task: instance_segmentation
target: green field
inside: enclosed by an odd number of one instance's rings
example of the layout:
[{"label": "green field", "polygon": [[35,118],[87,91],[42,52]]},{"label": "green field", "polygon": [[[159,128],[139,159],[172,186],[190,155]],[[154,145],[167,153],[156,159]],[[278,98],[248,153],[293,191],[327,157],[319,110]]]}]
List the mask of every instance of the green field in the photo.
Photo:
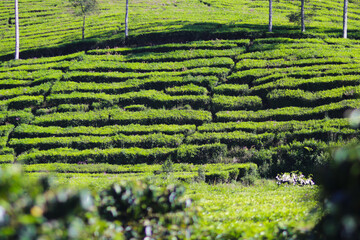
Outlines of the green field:
[{"label": "green field", "polygon": [[[148,44],[157,40],[170,42],[176,40],[202,40],[206,38],[211,39],[229,37],[233,38],[256,37],[263,36],[267,29],[268,14],[268,0],[257,1],[243,0],[244,1],[225,0],[221,1],[211,0],[204,1],[192,0],[164,1],[132,0],[130,4],[130,36],[134,43]],[[24,51],[32,49],[40,55],[49,52],[56,51],[56,47],[65,44],[70,44],[81,39],[81,17],[74,16],[68,1],[48,0],[45,5],[42,1],[34,0],[24,0],[19,3],[20,20],[21,50]],[[123,41],[124,35],[125,0],[119,0],[105,1],[101,0],[97,12],[87,17],[85,38],[90,39],[96,39],[89,45],[96,47],[96,42],[109,41],[116,47]],[[341,36],[343,1],[339,0],[329,2],[317,0],[306,3],[306,12],[309,16],[306,21],[308,35],[321,37],[328,36],[337,37]],[[280,1],[273,4],[274,12],[274,36],[287,36],[291,35],[298,36],[300,27],[288,20],[287,15],[300,11],[300,1]],[[0,55],[10,54],[14,45],[14,19],[9,25],[9,20],[14,14],[13,1],[5,0],[0,2],[0,21],[1,25],[0,46]],[[349,37],[358,37],[360,7],[357,3],[349,2]],[[59,50],[64,53],[70,49],[74,50],[84,44],[76,44],[72,47],[67,46]],[[38,48],[45,49],[39,53]]]},{"label": "green field", "polygon": [[[26,176],[34,178],[49,173],[56,176],[58,186],[89,187],[93,190],[101,190],[112,183],[125,180],[146,180],[157,185],[181,183],[187,186],[186,195],[195,199],[201,210],[201,227],[213,234],[208,238],[231,239],[272,239],[281,227],[311,228],[320,216],[310,213],[317,205],[318,187],[276,186],[273,180],[278,173],[298,171],[318,177],[317,173],[328,163],[329,150],[359,137],[359,130],[350,126],[347,117],[352,109],[360,108],[360,72],[359,5],[351,2],[349,6],[349,39],[341,39],[342,1],[327,2],[318,0],[307,3],[307,13],[315,13],[304,34],[298,25],[289,22],[287,15],[299,10],[300,2],[279,1],[274,3],[274,33],[267,33],[268,1],[240,1],[226,0],[130,1],[130,36],[124,44],[124,0],[100,1],[98,12],[87,17],[85,40],[81,41],[81,18],[72,15],[69,2],[54,0],[47,1],[25,0],[19,2],[21,47],[20,61],[11,60],[14,50],[14,25],[8,21],[13,15],[13,1],[4,0],[0,4],[0,165],[5,166],[21,163]],[[164,174],[164,161],[175,163],[170,174]],[[198,180],[202,170],[205,178]]]}]

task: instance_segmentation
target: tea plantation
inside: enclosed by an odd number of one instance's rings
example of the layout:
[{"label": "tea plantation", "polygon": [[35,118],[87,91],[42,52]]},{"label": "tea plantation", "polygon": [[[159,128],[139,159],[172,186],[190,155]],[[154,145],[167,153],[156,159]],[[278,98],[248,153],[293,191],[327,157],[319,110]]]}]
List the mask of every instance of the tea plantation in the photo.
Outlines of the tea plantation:
[{"label": "tea plantation", "polygon": [[321,166],[324,160],[319,158],[319,154],[326,151],[328,145],[356,137],[359,132],[351,128],[344,116],[345,111],[359,107],[359,48],[356,41],[347,42],[331,39],[310,39],[266,38],[251,40],[216,40],[191,42],[183,44],[168,44],[149,47],[102,49],[62,56],[6,62],[0,70],[1,84],[1,110],[2,162],[19,162],[28,164],[47,163],[59,163],[146,164],[161,163],[170,158],[175,163],[201,164],[223,162],[253,162],[259,165],[264,176],[273,176],[282,171],[300,170],[306,173],[314,173],[314,167]]},{"label": "tea plantation", "polygon": [[[306,175],[315,175],[329,162],[329,148],[340,146],[357,138],[360,130],[351,127],[347,118],[351,111],[360,107],[360,43],[358,30],[360,6],[349,3],[349,39],[341,39],[342,1],[310,1],[307,11],[314,14],[305,33],[300,33],[299,27],[288,21],[288,15],[299,10],[299,1],[281,1],[274,3],[274,33],[267,33],[268,1],[209,0],[205,1],[130,1],[130,36],[125,42],[123,30],[124,1],[100,1],[97,13],[88,17],[85,40],[81,41],[80,18],[73,16],[69,5],[66,1],[51,0],[46,2],[34,0],[20,1],[21,61],[10,60],[14,51],[13,1],[5,0],[0,3],[0,115],[0,164],[5,167],[19,162],[30,179],[50,172],[58,177],[58,184],[99,189],[121,180],[146,179],[158,186],[179,181],[188,186],[188,195],[196,199],[203,208],[202,227],[220,239],[271,239],[282,226],[313,226],[316,220],[308,220],[310,210],[316,206],[317,187],[301,187],[279,188],[269,180],[254,180],[258,177],[270,179],[283,172],[300,171]],[[255,182],[255,186],[243,186]]]}]

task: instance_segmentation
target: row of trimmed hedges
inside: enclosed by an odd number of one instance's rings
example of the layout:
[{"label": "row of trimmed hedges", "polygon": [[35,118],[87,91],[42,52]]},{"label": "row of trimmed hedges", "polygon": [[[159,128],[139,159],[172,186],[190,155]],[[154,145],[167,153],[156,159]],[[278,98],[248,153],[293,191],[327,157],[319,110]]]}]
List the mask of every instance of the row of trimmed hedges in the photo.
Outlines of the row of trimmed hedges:
[{"label": "row of trimmed hedges", "polygon": [[341,86],[356,86],[360,84],[360,79],[358,75],[347,75],[345,76],[333,76],[321,77],[306,79],[286,78],[280,79],[276,81],[267,83],[262,85],[257,85],[251,89],[251,93],[255,95],[259,95],[264,97],[273,90],[278,89],[300,89],[309,91],[313,91],[315,89],[318,91],[331,89],[338,88]]},{"label": "row of trimmed hedges", "polygon": [[360,64],[356,63],[357,64],[337,64],[315,65],[300,68],[296,66],[297,67],[277,68],[262,68],[240,71],[232,73],[228,78],[228,83],[246,84],[252,82],[256,85],[262,84],[261,78],[269,77],[271,79],[264,82],[270,82],[272,77],[275,74],[276,79],[278,79],[280,73],[285,77],[306,78],[326,76],[349,75],[356,75],[359,71]]},{"label": "row of trimmed hedges", "polygon": [[50,163],[54,162],[71,163],[77,163],[81,162],[92,163],[128,164],[148,163],[149,164],[162,162],[169,158],[173,159],[175,162],[201,164],[215,162],[219,162],[226,153],[227,149],[226,145],[217,143],[218,144],[196,145],[183,145],[178,148],[155,148],[149,149],[133,148],[123,149],[119,148],[105,149],[95,149],[79,150],[67,148],[52,149],[43,151],[35,150],[18,156],[17,161],[28,164],[37,163]]},{"label": "row of trimmed hedges", "polygon": [[[95,72],[73,71],[67,72],[64,76],[64,80],[68,81],[83,82],[99,82],[103,83],[112,82],[120,82],[136,78],[136,79],[153,78],[170,78],[182,76],[187,79],[189,75],[193,75],[190,78],[196,81],[198,77],[205,76],[212,76],[216,75],[220,76],[228,73],[230,68],[208,67],[198,67],[200,68],[188,69],[182,69],[182,71],[178,71],[176,72],[172,71],[150,72]],[[166,80],[162,82],[166,82]]]},{"label": "row of trimmed hedges", "polygon": [[230,68],[235,64],[231,58],[222,57],[217,58],[201,59],[190,60],[179,62],[166,62],[156,63],[158,62],[150,63],[125,62],[111,61],[81,61],[70,65],[69,68],[70,71],[119,71],[142,72],[165,71],[171,71],[178,70],[178,71],[196,68],[207,67],[221,67]]},{"label": "row of trimmed hedges", "polygon": [[334,147],[341,145],[344,142],[338,142],[328,143],[311,139],[310,140],[300,141],[295,141],[275,147],[258,149],[252,148],[243,148],[236,156],[237,158],[256,163],[259,167],[260,173],[263,177],[274,177],[279,173],[284,172],[299,171],[306,175],[313,174],[325,166],[328,162],[328,158],[327,154],[329,150],[329,146]]},{"label": "row of trimmed hedges", "polygon": [[[84,57],[84,61],[104,61],[139,62],[170,62],[183,61],[193,59],[209,58],[220,57],[233,57],[240,54],[245,52],[246,49],[243,47],[239,48],[235,47],[230,49],[203,49],[181,50],[172,50],[167,52],[157,53],[150,53],[146,54],[142,53],[129,55],[98,55],[88,55]],[[91,50],[90,53],[94,53]]]},{"label": "row of trimmed hedges", "polygon": [[38,149],[42,150],[67,147],[77,149],[82,149],[99,148],[103,149],[112,147],[119,148],[124,148],[137,147],[144,148],[167,147],[176,147],[182,144],[184,136],[180,134],[176,135],[168,135],[160,133],[159,134],[142,135],[128,135],[120,134],[112,136],[89,136],[83,135],[75,137],[56,137],[34,138],[11,138],[8,144],[11,147],[18,153],[24,152],[31,149]]},{"label": "row of trimmed hedges", "polygon": [[266,60],[261,59],[259,60],[245,59],[241,61],[236,64],[235,71],[240,71],[252,69],[257,68],[277,68],[296,67],[301,67],[317,65],[334,64],[340,64],[357,63],[358,61],[348,57],[331,57],[329,58],[318,59],[310,58],[311,59],[291,60],[282,59]]},{"label": "row of trimmed hedges", "polygon": [[40,95],[41,96],[31,96],[23,95],[21,96],[15,97],[8,100],[4,100],[0,101],[0,108],[4,110],[7,109],[22,109],[32,107],[36,107],[41,106],[44,101],[44,96]]},{"label": "row of trimmed hedges", "polygon": [[232,110],[257,110],[262,108],[262,101],[260,97],[256,96],[239,96],[241,97],[223,95],[219,95],[215,94],[211,100],[212,102],[212,109],[217,112],[217,111]]},{"label": "row of trimmed hedges", "polygon": [[300,120],[321,119],[325,117],[336,118],[342,118],[345,111],[351,109],[360,108],[360,100],[355,100],[342,100],[344,101],[318,106],[313,108],[299,107],[290,107],[275,109],[260,110],[255,112],[253,111],[224,111],[216,113],[216,121],[220,122],[241,121],[267,121],[272,120],[281,121]]},{"label": "row of trimmed hedges", "polygon": [[360,49],[356,48],[347,48],[344,46],[319,44],[311,45],[307,48],[285,48],[281,49],[281,48],[265,51],[261,50],[262,51],[256,51],[242,54],[235,57],[240,60],[243,59],[265,59],[263,60],[280,59],[279,58],[291,60],[298,59],[309,59],[311,58],[316,59],[336,57],[343,58],[341,57],[352,58],[358,58]]},{"label": "row of trimmed hedges", "polygon": [[57,113],[36,117],[32,124],[43,126],[59,126],[63,127],[72,126],[98,126],[111,125],[142,124],[146,125],[155,124],[191,124],[200,125],[206,122],[210,122],[212,120],[212,116],[210,112],[198,110],[150,110],[135,112],[124,111],[120,109],[116,109],[112,110],[104,110],[87,112],[65,113]]},{"label": "row of trimmed hedges", "polygon": [[90,54],[123,54],[138,53],[151,52],[156,53],[160,53],[177,50],[182,50],[205,49],[229,49],[243,46],[247,46],[251,41],[248,39],[240,39],[238,40],[219,40],[201,41],[197,41],[186,43],[172,43],[159,45],[149,46],[144,46],[132,48],[121,48],[105,49],[101,49],[91,50],[86,53]]},{"label": "row of trimmed hedges", "polygon": [[197,129],[198,132],[228,132],[235,131],[239,130],[258,134],[260,133],[269,132],[278,133],[288,131],[293,131],[305,129],[309,129],[338,128],[339,130],[350,129],[349,120],[344,118],[339,118],[337,119],[327,119],[315,120],[299,121],[295,120],[285,121],[276,121],[254,122],[227,122],[207,123],[200,126]]},{"label": "row of trimmed hedges", "polygon": [[212,184],[221,183],[225,183],[233,181],[240,181],[245,177],[252,176],[256,177],[257,175],[257,165],[252,163],[253,164],[249,164],[238,167],[233,167],[230,165],[229,169],[221,171],[206,173],[205,176],[205,181],[208,183]]},{"label": "row of trimmed hedges", "polygon": [[142,125],[138,124],[120,125],[113,125],[101,127],[96,127],[90,126],[70,127],[64,128],[56,126],[42,127],[42,126],[22,124],[15,128],[13,134],[13,138],[28,138],[49,137],[54,136],[59,137],[72,136],[87,135],[102,136],[106,135],[127,134],[125,135],[141,134],[162,133],[170,135],[173,134],[183,134],[187,135],[192,133],[196,131],[196,125],[173,125],[175,124],[167,125],[163,124],[157,125]]},{"label": "row of trimmed hedges", "polygon": [[29,108],[27,109],[15,111],[0,111],[0,122],[1,124],[5,124],[8,123],[17,125],[20,124],[25,123],[29,123],[34,119],[34,115],[31,113],[31,109]]},{"label": "row of trimmed hedges", "polygon": [[[149,173],[147,174],[160,173],[162,170],[162,164],[154,164],[150,165],[146,164],[126,165],[115,165],[106,163],[92,164],[78,164],[56,163],[44,164],[38,164],[22,165],[23,172],[40,172],[44,171],[48,172],[65,173],[88,173],[92,174],[99,173],[104,173],[104,172],[112,174],[123,173]],[[200,169],[206,173],[211,172],[228,171],[234,169],[244,169],[241,174],[244,175],[246,170],[257,167],[254,163],[236,163],[232,164],[222,163],[200,164],[178,163],[173,163],[173,173],[198,173]]]},{"label": "row of trimmed hedges", "polygon": [[43,95],[49,91],[51,86],[51,83],[47,83],[39,85],[32,87],[17,87],[9,89],[8,88],[2,89],[0,89],[0,99],[6,99],[19,96],[22,95]]},{"label": "row of trimmed hedges", "polygon": [[275,90],[271,92],[267,95],[267,99],[269,104],[272,108],[277,108],[291,106],[305,106],[309,107],[312,106],[316,106],[324,104],[328,104],[332,102],[337,102],[345,99],[354,98],[356,99],[360,97],[360,86],[347,86],[349,87],[336,88],[329,90],[314,92],[307,92],[300,89],[285,89],[287,90],[279,89]]}]

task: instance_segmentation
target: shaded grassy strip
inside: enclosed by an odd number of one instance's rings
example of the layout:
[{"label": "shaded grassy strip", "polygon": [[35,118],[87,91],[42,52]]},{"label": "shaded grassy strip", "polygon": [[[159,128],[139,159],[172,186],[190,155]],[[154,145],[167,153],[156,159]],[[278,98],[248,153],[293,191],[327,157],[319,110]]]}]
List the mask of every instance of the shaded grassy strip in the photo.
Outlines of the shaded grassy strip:
[{"label": "shaded grassy strip", "polygon": [[212,58],[208,59],[198,59],[190,60],[179,62],[172,62],[150,63],[134,63],[111,61],[83,61],[72,64],[69,68],[70,71],[110,71],[120,71],[131,72],[135,71],[140,72],[166,71],[172,71],[176,70],[179,71],[183,71],[189,69],[204,67],[221,67],[230,68],[234,63],[231,58]]},{"label": "shaded grassy strip", "polygon": [[245,39],[238,40],[219,40],[201,41],[191,42],[183,44],[179,43],[180,44],[167,44],[152,46],[147,46],[131,48],[122,48],[104,49],[100,49],[88,51],[88,54],[129,54],[149,52],[166,52],[174,50],[174,49],[179,50],[203,49],[227,49],[234,48],[240,46],[245,46],[249,44],[251,40]]},{"label": "shaded grassy strip", "polygon": [[189,50],[182,50],[174,51],[172,50],[168,52],[156,53],[148,52],[150,53],[144,53],[144,52],[136,54],[128,55],[88,55],[83,59],[86,61],[110,61],[133,62],[160,62],[181,61],[193,59],[207,58],[222,57],[233,57],[244,52],[245,52],[246,48],[230,48],[232,49],[209,50],[211,49],[197,50],[193,49]]},{"label": "shaded grassy strip", "polygon": [[70,81],[81,82],[120,82],[125,81],[129,79],[136,78],[142,79],[152,77],[167,77],[169,78],[173,76],[182,76],[186,77],[189,75],[198,76],[225,75],[229,72],[229,68],[202,67],[198,68],[176,72],[170,71],[172,72],[143,72],[145,73],[137,72],[91,72],[71,71],[64,75],[64,80]]}]

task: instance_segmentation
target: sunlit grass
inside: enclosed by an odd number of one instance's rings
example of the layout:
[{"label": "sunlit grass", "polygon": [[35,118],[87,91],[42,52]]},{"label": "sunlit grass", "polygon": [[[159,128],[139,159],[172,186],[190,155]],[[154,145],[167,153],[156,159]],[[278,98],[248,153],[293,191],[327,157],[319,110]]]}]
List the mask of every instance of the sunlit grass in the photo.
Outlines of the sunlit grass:
[{"label": "sunlit grass", "polygon": [[[200,207],[200,225],[202,230],[210,232],[213,236],[217,235],[226,239],[232,238],[255,239],[264,239],[262,238],[274,239],[274,233],[281,227],[287,226],[310,229],[314,225],[319,216],[317,202],[318,186],[279,186],[272,180],[266,180],[262,179],[256,181],[255,185],[247,186],[237,182],[232,183],[211,185],[204,183],[194,183],[186,184],[186,196],[193,199],[195,205]],[[87,187],[95,191],[100,191],[115,182],[133,180],[146,179],[155,185],[184,184],[176,179],[173,175],[133,174],[58,174],[56,176],[56,185],[63,187],[68,186],[78,188],[82,188]],[[35,177],[41,175],[41,173],[32,173],[28,176]]]}]

